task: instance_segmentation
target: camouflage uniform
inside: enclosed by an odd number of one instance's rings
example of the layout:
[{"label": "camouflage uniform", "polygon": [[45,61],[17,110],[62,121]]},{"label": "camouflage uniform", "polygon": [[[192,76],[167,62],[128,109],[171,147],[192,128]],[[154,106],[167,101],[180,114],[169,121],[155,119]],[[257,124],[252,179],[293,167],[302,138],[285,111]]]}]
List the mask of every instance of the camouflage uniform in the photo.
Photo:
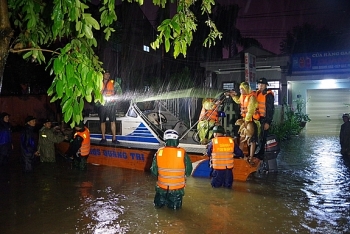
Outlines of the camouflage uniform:
[{"label": "camouflage uniform", "polygon": [[63,141],[65,137],[61,134],[59,134],[54,132],[54,129],[50,128],[48,128],[44,126],[39,131],[39,141],[38,146],[40,154],[40,161],[43,162],[54,162],[56,161],[55,156],[55,150],[54,143],[58,143]]}]

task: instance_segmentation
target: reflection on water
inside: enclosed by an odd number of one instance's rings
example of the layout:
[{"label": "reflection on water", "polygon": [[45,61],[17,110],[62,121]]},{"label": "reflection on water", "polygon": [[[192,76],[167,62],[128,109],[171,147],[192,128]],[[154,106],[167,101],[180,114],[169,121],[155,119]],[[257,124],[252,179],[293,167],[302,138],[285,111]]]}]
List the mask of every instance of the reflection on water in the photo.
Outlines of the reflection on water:
[{"label": "reflection on water", "polygon": [[350,175],[349,164],[339,153],[338,138],[333,136],[302,136],[283,142],[278,160],[279,173],[267,175],[254,175],[246,182],[235,182],[232,189],[211,189],[209,179],[188,177],[183,209],[175,211],[167,208],[155,209],[153,205],[155,178],[148,172],[144,172],[110,167],[89,165],[88,172],[81,172],[71,169],[69,163],[61,159],[55,164],[40,164],[32,175],[22,175],[15,158],[11,161],[11,167],[1,171],[0,214],[0,233],[350,233],[349,221],[350,215]]}]

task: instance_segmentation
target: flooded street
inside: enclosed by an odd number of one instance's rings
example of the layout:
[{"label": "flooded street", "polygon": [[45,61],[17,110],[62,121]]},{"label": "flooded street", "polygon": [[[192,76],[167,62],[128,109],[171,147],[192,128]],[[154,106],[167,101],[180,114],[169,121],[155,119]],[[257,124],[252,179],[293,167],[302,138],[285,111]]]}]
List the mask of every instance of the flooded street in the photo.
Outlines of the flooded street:
[{"label": "flooded street", "polygon": [[153,208],[154,188],[156,178],[147,172],[103,166],[88,165],[88,172],[81,172],[70,168],[69,162],[60,157],[55,164],[41,164],[36,167],[34,173],[29,175],[22,174],[18,162],[18,154],[12,158],[10,166],[1,172],[0,189],[0,233],[175,233],[328,233],[350,233],[350,165],[339,153],[338,136],[314,136],[302,135],[281,143],[281,151],[278,157],[278,174],[252,175],[247,182],[234,182],[232,190],[211,188],[209,179],[188,177],[182,209],[175,211],[167,208],[157,209]]}]

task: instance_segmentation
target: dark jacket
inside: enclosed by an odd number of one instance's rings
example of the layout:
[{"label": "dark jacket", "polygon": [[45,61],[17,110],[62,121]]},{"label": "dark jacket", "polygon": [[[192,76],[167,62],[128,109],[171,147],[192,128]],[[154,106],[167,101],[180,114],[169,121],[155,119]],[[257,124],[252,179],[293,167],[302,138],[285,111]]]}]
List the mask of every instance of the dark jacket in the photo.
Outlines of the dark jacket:
[{"label": "dark jacket", "polygon": [[1,118],[0,123],[0,165],[6,165],[9,159],[12,149],[12,136],[11,126],[8,122],[4,122]]},{"label": "dark jacket", "polygon": [[34,127],[30,126],[31,125],[26,125],[21,135],[21,146],[22,156],[28,157],[33,156],[35,155],[33,154],[37,151],[37,147],[35,142]]},{"label": "dark jacket", "polygon": [[5,122],[2,120],[0,120],[0,145],[11,144],[12,144],[11,129],[11,127],[10,123],[6,122]]},{"label": "dark jacket", "polygon": [[341,148],[344,153],[350,153],[350,121],[346,121],[348,122],[344,122],[341,126],[340,135],[339,134]]},{"label": "dark jacket", "polygon": [[25,125],[25,127],[21,134],[21,138],[20,139],[22,156],[21,158],[21,162],[23,166],[23,170],[26,174],[33,171],[33,165],[35,162],[35,154],[37,151],[36,138],[34,132],[34,127],[33,127],[29,125]]}]

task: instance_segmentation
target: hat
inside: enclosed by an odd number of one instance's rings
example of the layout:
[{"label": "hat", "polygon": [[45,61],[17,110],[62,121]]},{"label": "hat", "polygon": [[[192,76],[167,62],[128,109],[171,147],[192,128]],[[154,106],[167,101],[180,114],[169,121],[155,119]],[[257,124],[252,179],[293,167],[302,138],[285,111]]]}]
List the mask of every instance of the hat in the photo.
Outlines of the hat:
[{"label": "hat", "polygon": [[6,112],[3,112],[1,114],[0,113],[1,119],[5,117],[5,116],[9,116],[11,115]]},{"label": "hat", "polygon": [[25,118],[25,123],[27,123],[32,120],[33,120],[37,119],[33,116],[30,115]]},{"label": "hat", "polygon": [[348,113],[344,113],[342,116],[342,118],[346,117],[349,118],[349,114]]},{"label": "hat", "polygon": [[75,127],[84,128],[84,124],[83,121],[78,122],[80,123],[76,123]]},{"label": "hat", "polygon": [[53,122],[49,119],[44,119],[43,122],[43,124],[45,124],[49,122]]},{"label": "hat", "polygon": [[261,78],[257,81],[258,85],[259,83],[269,85],[267,79],[265,78]]},{"label": "hat", "polygon": [[219,125],[220,126],[214,126],[213,131],[213,133],[218,133],[225,134],[225,131],[223,127]]},{"label": "hat", "polygon": [[106,69],[103,74],[109,73],[111,72],[107,69]]},{"label": "hat", "polygon": [[164,140],[174,139],[175,140],[179,138],[178,133],[176,130],[170,129],[168,131],[167,129],[164,133]]}]

